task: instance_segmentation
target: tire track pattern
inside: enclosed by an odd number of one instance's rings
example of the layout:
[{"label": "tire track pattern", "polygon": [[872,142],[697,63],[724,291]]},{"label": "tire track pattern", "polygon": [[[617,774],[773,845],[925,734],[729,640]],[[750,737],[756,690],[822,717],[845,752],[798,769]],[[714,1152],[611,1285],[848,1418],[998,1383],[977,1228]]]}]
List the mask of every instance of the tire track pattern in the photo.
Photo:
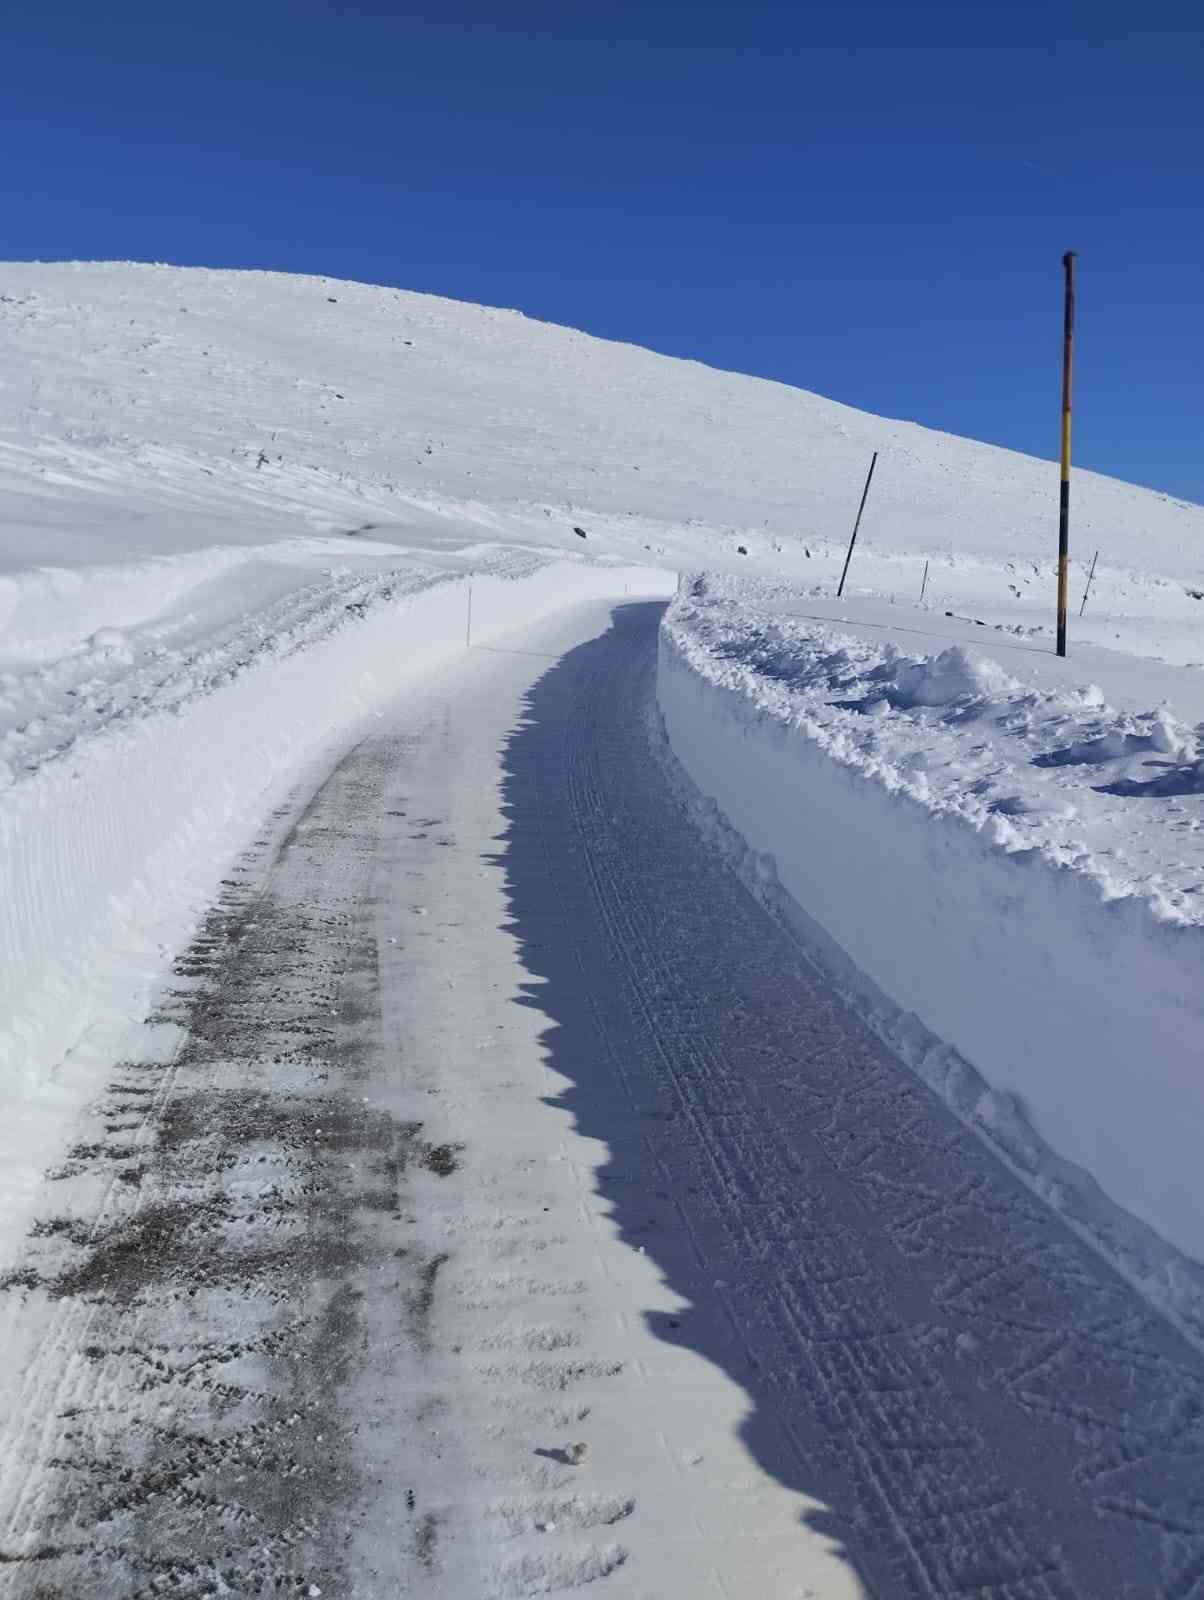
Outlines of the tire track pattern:
[{"label": "tire track pattern", "polygon": [[740,1348],[738,1380],[794,1437],[801,1486],[839,1499],[845,1540],[865,1584],[884,1598],[990,1596],[994,1600],[1095,1600],[1104,1595],[1182,1600],[1204,1593],[1204,1380],[1195,1355],[997,1164],[839,1002],[797,949],[718,863],[700,861],[644,733],[655,639],[648,608],[628,608],[616,635],[577,651],[534,690],[524,769],[536,761],[542,777],[526,800],[540,807],[550,860],[561,863],[566,935],[576,941],[595,1026],[634,1109],[653,1107],[644,1155],[693,1240],[699,1273],[682,1291],[724,1301]]}]

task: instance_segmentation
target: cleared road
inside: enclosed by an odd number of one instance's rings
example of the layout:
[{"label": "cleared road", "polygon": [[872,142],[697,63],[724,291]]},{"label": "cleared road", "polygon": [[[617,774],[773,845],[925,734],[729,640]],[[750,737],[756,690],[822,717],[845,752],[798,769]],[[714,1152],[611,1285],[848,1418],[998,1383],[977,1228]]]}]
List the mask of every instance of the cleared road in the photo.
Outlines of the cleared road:
[{"label": "cleared road", "polygon": [[0,1459],[0,1593],[29,1600],[208,1595],[432,1596],[436,1600],[557,1593],[587,1584],[618,1600],[976,1597],[989,1600],[1204,1596],[1204,1365],[979,1146],[844,1008],[791,942],[692,835],[648,740],[658,605],[583,608],[485,651],[401,700],[238,864],[167,995],[47,1188],[43,1218],[3,1292],[8,1426]]}]

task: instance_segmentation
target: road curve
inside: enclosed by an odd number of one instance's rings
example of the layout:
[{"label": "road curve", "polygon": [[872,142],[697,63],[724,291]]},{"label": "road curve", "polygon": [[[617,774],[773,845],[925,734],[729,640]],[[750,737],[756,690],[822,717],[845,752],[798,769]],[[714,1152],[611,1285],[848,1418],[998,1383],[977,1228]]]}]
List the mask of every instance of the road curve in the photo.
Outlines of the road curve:
[{"label": "road curve", "polygon": [[520,634],[407,694],[264,830],[230,875],[156,1011],[52,1175],[27,1253],[5,1271],[0,1313],[10,1359],[0,1460],[0,1595],[30,1600],[286,1595],[471,1599],[591,1590],[615,1600],[847,1600],[1187,1600],[1204,1594],[1204,1364],[997,1163],[848,1012],[799,950],[694,836],[649,740],[658,605],[588,606]]}]

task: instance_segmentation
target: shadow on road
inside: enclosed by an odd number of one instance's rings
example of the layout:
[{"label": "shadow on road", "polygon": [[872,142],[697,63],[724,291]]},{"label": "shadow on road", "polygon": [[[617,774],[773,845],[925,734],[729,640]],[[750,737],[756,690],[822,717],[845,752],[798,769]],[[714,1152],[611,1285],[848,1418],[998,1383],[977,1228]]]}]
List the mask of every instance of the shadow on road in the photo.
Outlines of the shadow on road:
[{"label": "shadow on road", "polygon": [[[613,705],[607,692],[617,665],[613,635],[574,650],[536,684],[527,697],[527,716],[508,744],[504,764],[507,832],[504,856],[513,932],[531,978],[524,1001],[549,1019],[543,1038],[552,1068],[573,1082],[557,1102],[573,1112],[579,1133],[604,1142],[610,1155],[596,1177],[624,1241],[652,1255],[670,1287],[692,1303],[676,1314],[645,1313],[650,1330],[667,1343],[691,1349],[729,1372],[755,1402],[744,1427],[744,1442],[760,1466],[776,1480],[832,1506],[850,1487],[804,1467],[800,1454],[814,1428],[805,1413],[782,1419],[780,1392],[767,1407],[768,1390],[757,1383],[753,1357],[724,1314],[713,1283],[729,1253],[713,1235],[708,1254],[697,1254],[712,1203],[710,1172],[694,1163],[693,1145],[677,1144],[675,1131],[691,1110],[678,1092],[665,1053],[667,1019],[649,1015],[647,985],[661,982],[661,964],[636,974],[651,928],[635,933],[618,919],[647,917],[644,895],[657,898],[661,887],[655,879],[657,842],[641,818],[609,812],[599,792],[586,793],[594,760],[639,761],[642,781],[666,809],[660,820],[681,826],[648,747],[636,700],[624,692]],[[705,923],[705,942],[694,940],[687,982],[702,979],[692,997],[692,1033],[719,1038],[731,1032],[734,998],[725,950],[702,906],[694,906],[693,917]],[[617,626],[631,630],[631,647],[641,661],[640,686],[647,692],[650,641],[664,606],[630,605],[617,614]],[[599,901],[599,851],[628,851],[626,869],[639,883],[639,905],[626,885]],[[630,741],[630,749],[597,749],[593,703],[600,691]],[[841,1514],[816,1510],[811,1525],[839,1546],[848,1534]],[[718,866],[705,861],[700,877],[715,874],[726,893],[744,895]],[[680,946],[676,937],[670,949],[660,944],[659,961],[672,961]],[[691,915],[685,908],[680,930],[689,943]],[[635,655],[619,664],[621,678],[628,679]],[[610,774],[615,790],[624,788],[617,764]],[[667,1047],[674,1051],[681,1043],[675,1032]]]},{"label": "shadow on road", "polygon": [[604,1143],[610,1155],[596,1176],[624,1243],[647,1252],[688,1310],[645,1317],[658,1340],[696,1352],[724,1370],[749,1399],[742,1441],[767,1475],[819,1504],[805,1519],[838,1547],[868,1593],[895,1600],[980,1593],[1030,1600],[1165,1594],[1199,1557],[1204,1516],[1189,1492],[1202,1455],[1200,1366],[1171,1334],[971,1137],[912,1075],[888,1055],[723,865],[700,848],[649,748],[646,717],[660,604],[618,608],[611,632],[572,651],[536,683],[504,754],[505,866],[512,930],[530,978],[523,1001],[549,1020],[542,1039],[580,1133]]}]

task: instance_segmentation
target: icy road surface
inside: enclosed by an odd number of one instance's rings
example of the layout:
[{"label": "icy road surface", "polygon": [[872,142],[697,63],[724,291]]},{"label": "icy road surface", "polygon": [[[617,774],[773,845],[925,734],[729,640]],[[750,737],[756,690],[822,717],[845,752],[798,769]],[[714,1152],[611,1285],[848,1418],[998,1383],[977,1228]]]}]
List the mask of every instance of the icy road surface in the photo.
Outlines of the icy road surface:
[{"label": "icy road surface", "polygon": [[43,1214],[0,1299],[5,1433],[0,1461],[0,1594],[30,1600],[279,1595],[456,1599],[564,1593],[584,1585],[615,1600],[1189,1599],[1204,1593],[1204,1364],[992,1159],[842,1007],[791,942],[689,831],[649,740],[657,605],[586,608],[507,640],[406,696],[294,808],[265,825],[62,1166],[47,1178]]}]

